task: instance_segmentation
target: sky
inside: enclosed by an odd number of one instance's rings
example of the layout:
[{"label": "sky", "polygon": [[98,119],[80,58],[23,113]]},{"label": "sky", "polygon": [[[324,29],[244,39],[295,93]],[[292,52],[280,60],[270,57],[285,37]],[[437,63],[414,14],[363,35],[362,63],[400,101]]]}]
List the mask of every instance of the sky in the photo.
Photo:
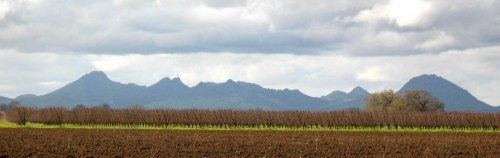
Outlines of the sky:
[{"label": "sky", "polygon": [[255,83],[268,88],[282,89],[287,88],[300,90],[305,94],[318,97],[336,90],[348,91],[359,85],[372,92],[388,89],[399,90],[410,78],[423,74],[435,74],[443,77],[466,89],[479,99],[491,105],[500,105],[500,6],[500,0],[365,0],[361,1],[343,0],[127,0],[0,0],[0,96],[14,97],[30,93],[40,95],[57,89],[91,71],[98,70],[104,71],[112,80],[124,83],[135,83],[148,86],[165,77],[178,77],[190,87],[201,81],[224,82],[229,79]]}]

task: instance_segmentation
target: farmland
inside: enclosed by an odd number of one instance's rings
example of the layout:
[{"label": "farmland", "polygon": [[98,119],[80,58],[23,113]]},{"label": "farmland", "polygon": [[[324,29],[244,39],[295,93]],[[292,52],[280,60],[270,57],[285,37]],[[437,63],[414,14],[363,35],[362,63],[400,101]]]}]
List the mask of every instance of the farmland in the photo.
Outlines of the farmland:
[{"label": "farmland", "polygon": [[121,109],[89,108],[79,108],[69,109],[57,107],[43,108],[16,107],[6,113],[7,121],[0,121],[0,157],[175,157],[410,157],[494,157],[500,154],[500,113],[448,112],[374,112],[352,111],[280,111],[246,110],[158,109],[127,108]]},{"label": "farmland", "polygon": [[365,156],[374,157],[427,157],[493,157],[500,154],[500,135],[495,133],[434,132],[430,133],[400,132],[354,132],[308,131],[194,131],[168,130],[114,130],[92,129],[0,129],[0,156],[19,157],[162,157],[246,157],[357,157]]}]

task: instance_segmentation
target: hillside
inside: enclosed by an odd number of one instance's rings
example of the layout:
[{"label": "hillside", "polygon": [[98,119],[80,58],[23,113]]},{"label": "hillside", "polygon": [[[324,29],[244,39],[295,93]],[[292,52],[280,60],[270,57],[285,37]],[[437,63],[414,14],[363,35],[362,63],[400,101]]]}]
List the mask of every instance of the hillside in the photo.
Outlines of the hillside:
[{"label": "hillside", "polygon": [[423,89],[429,91],[432,95],[436,97],[444,103],[446,111],[481,111],[485,112],[492,111],[498,111],[499,109],[485,103],[479,100],[471,94],[466,90],[451,82],[439,76],[431,74],[433,75],[423,75],[415,77],[408,81],[397,93],[402,93],[409,89]]},{"label": "hillside", "polygon": [[6,104],[10,103],[11,99],[6,97],[0,96],[0,104]]}]

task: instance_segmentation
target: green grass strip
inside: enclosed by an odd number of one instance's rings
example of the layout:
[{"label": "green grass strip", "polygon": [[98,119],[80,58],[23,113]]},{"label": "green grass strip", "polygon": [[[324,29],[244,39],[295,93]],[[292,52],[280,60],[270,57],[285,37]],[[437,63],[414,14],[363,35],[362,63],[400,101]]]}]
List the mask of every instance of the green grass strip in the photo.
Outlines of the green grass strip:
[{"label": "green grass strip", "polygon": [[277,131],[362,131],[385,132],[489,132],[500,133],[500,129],[495,131],[491,128],[487,129],[470,129],[462,128],[464,129],[448,128],[404,128],[406,129],[390,127],[392,128],[386,127],[377,127],[373,128],[365,127],[354,127],[332,128],[316,126],[310,127],[301,128],[279,127],[270,127],[260,126],[259,128],[255,127],[245,126],[232,127],[206,126],[198,126],[176,125],[170,125],[163,127],[159,127],[151,125],[133,125],[129,126],[125,125],[104,125],[100,124],[90,125],[65,124],[59,125],[51,125],[39,123],[29,123],[29,122],[25,125],[19,125],[11,122],[5,121],[0,121],[0,128],[45,128],[68,129],[130,129],[153,130],[219,130],[223,131],[232,130],[257,131],[270,131],[268,130]]}]

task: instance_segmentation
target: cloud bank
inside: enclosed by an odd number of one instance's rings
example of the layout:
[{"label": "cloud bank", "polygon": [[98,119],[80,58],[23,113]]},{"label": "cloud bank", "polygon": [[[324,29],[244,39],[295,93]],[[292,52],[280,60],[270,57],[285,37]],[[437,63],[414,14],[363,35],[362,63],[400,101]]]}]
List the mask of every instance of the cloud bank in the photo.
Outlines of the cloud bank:
[{"label": "cloud bank", "polygon": [[60,87],[92,70],[104,70],[113,80],[150,85],[162,78],[178,76],[191,86],[200,81],[222,82],[231,79],[257,83],[270,88],[288,88],[299,89],[309,95],[320,96],[335,90],[348,90],[358,85],[373,91],[389,88],[396,89],[413,76],[432,73],[438,74],[467,89],[482,100],[494,105],[500,105],[500,88],[498,69],[500,65],[500,0],[456,0],[452,2],[441,0],[366,0],[362,1],[340,0],[212,0],[195,1],[175,0],[72,0],[0,0],[0,95],[12,97],[27,93],[43,94]]},{"label": "cloud bank", "polygon": [[216,52],[275,54],[339,54],[364,56],[425,54],[479,47],[494,46],[499,44],[500,2],[492,0],[459,0],[451,2],[442,0],[429,1],[425,0],[387,0],[379,1],[369,0],[360,2],[356,1],[340,0],[287,1],[281,0],[218,0],[196,1],[170,0],[120,0],[104,1],[98,0],[76,1],[54,0],[0,0],[0,49],[12,49],[23,52],[64,52],[102,54],[120,54],[135,53],[140,54]]}]

